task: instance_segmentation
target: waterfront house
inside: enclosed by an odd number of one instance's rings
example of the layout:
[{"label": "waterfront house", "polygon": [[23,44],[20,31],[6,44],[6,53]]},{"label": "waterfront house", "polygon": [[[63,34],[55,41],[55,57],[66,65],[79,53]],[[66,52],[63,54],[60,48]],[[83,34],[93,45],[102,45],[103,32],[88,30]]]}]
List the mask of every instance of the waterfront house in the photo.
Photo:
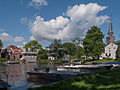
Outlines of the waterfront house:
[{"label": "waterfront house", "polygon": [[21,61],[25,60],[26,63],[35,63],[37,59],[37,55],[36,57],[37,52],[32,52],[28,51],[27,53],[26,51],[21,53],[22,54],[22,58],[20,59]]},{"label": "waterfront house", "polygon": [[101,54],[100,59],[107,58],[116,59],[116,51],[118,47],[119,46],[113,43],[108,44],[110,45],[105,46],[105,50],[104,53]]},{"label": "waterfront house", "polygon": [[11,45],[7,47],[2,50],[2,55],[1,53],[3,59],[4,58],[8,58],[10,60],[20,60],[21,57],[22,59],[22,54],[21,54],[23,51],[21,48],[13,45]]}]

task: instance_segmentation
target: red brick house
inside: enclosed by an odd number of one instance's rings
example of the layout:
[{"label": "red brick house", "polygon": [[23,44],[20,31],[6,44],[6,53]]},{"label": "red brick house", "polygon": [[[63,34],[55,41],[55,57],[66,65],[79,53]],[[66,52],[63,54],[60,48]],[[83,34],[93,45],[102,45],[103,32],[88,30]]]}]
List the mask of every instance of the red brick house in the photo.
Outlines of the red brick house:
[{"label": "red brick house", "polygon": [[21,52],[22,52],[24,51],[20,48],[16,46],[12,45],[9,46],[4,49],[3,49],[2,53],[2,57],[5,57],[11,60],[20,60],[18,59],[22,58]]}]

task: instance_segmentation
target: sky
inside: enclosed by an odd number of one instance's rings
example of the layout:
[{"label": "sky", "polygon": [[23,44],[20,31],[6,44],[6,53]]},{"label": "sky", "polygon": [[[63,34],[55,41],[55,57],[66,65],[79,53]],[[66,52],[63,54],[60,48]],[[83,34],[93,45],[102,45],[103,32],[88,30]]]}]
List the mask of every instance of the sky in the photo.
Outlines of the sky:
[{"label": "sky", "polygon": [[[37,40],[44,47],[48,46],[54,39],[60,39],[63,41],[69,41],[75,37],[79,37],[84,38],[88,29],[89,29],[94,25],[98,26],[106,37],[109,27],[110,12],[112,11],[113,29],[115,40],[120,40],[120,10],[119,12],[120,6],[120,0],[0,0],[0,39],[2,39],[5,48],[6,47],[10,45],[23,46],[25,46],[23,45],[31,40]],[[105,38],[103,40],[105,43]]]}]

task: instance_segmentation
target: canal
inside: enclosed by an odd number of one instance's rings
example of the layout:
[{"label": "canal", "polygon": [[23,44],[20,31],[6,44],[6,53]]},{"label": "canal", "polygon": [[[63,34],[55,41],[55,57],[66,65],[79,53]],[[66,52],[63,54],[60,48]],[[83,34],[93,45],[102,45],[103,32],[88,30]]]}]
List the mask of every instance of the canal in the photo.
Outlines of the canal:
[{"label": "canal", "polygon": [[[28,71],[32,71],[32,68],[33,70],[36,64],[37,63],[35,63],[29,63],[25,64],[14,64],[4,65],[0,65],[0,76],[2,79],[3,80],[8,81],[8,83],[12,86],[10,90],[25,90],[30,87],[34,87],[44,85],[42,84],[46,84],[47,81],[41,80],[38,81],[32,80],[29,78],[28,79],[28,75],[25,73]],[[45,64],[41,64],[40,67],[43,68],[47,65]],[[8,76],[6,77],[5,73],[6,75],[6,72]],[[54,66],[50,64],[49,66]]]}]

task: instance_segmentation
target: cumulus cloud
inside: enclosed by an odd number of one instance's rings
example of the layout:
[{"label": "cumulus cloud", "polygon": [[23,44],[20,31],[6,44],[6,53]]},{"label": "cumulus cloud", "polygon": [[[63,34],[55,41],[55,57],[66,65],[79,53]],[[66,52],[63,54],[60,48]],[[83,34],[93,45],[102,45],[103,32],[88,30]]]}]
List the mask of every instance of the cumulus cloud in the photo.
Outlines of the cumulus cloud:
[{"label": "cumulus cloud", "polygon": [[24,45],[24,38],[22,37],[15,37],[15,38],[8,34],[9,33],[2,32],[4,33],[0,33],[0,39],[1,39],[3,43],[14,42],[19,43],[23,43]]},{"label": "cumulus cloud", "polygon": [[12,40],[12,35],[11,37],[8,33],[2,32],[4,33],[0,33],[0,38],[3,42],[7,42]]},{"label": "cumulus cloud", "polygon": [[14,42],[20,43],[24,43],[24,38],[22,37],[15,37],[14,40]]},{"label": "cumulus cloud", "polygon": [[43,41],[56,39],[69,40],[75,37],[84,37],[87,30],[94,25],[95,25],[99,26],[103,24],[108,20],[108,16],[106,15],[103,16],[103,15],[98,16],[98,14],[101,10],[102,11],[108,7],[98,5],[97,3],[90,3],[86,5],[84,4],[76,5],[72,7],[70,7],[68,8],[66,14],[65,12],[65,16],[59,16],[54,19],[48,20],[50,21],[45,21],[44,18],[40,17],[41,16],[36,16],[36,17],[35,21],[31,24],[30,30],[32,34],[33,35],[29,38],[32,39],[40,41]]},{"label": "cumulus cloud", "polygon": [[47,6],[48,4],[46,0],[32,0],[29,4],[29,6],[31,6],[36,9],[40,9],[41,6]]}]

